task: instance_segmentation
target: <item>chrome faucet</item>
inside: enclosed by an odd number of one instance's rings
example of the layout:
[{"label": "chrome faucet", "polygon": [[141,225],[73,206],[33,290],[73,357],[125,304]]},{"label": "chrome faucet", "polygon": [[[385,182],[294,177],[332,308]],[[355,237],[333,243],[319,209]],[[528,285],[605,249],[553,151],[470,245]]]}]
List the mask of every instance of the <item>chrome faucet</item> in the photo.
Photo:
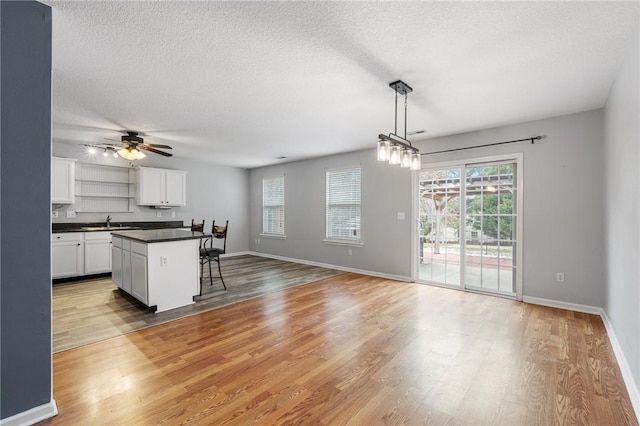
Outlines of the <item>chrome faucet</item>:
[{"label": "chrome faucet", "polygon": [[110,227],[111,217],[108,215],[106,219],[106,227]]}]

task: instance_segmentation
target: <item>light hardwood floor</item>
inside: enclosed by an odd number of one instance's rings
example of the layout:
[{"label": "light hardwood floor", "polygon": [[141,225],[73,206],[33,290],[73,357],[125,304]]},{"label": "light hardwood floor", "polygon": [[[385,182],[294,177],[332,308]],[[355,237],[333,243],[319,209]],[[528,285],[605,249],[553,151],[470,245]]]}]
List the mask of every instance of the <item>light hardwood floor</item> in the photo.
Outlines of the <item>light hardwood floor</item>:
[{"label": "light hardwood floor", "polygon": [[245,255],[222,259],[222,272],[228,289],[225,291],[218,277],[217,265],[212,265],[214,278],[212,284],[208,277],[208,268],[204,268],[205,281],[202,285],[202,295],[197,297],[195,304],[159,313],[155,313],[131,296],[119,290],[111,277],[54,284],[52,299],[53,347],[56,352],[117,336],[153,325],[160,324],[190,315],[294,286],[306,283],[342,273],[341,271],[256,256]]},{"label": "light hardwood floor", "polygon": [[172,425],[329,424],[370,425],[385,424],[514,425],[638,425],[600,317],[517,302],[505,299],[348,273],[292,288],[81,347],[54,354],[54,396],[61,414],[42,425]]}]

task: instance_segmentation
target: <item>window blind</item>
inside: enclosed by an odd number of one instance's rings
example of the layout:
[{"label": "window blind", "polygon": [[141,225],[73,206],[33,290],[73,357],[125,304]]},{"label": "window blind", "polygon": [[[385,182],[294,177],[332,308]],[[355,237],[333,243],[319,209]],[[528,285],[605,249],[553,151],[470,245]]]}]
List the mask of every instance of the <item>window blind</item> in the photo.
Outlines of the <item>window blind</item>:
[{"label": "window blind", "polygon": [[361,237],[361,226],[360,222],[361,214],[361,167],[338,170],[328,170],[326,173],[326,238],[329,240],[345,240],[355,242],[359,242]]},{"label": "window blind", "polygon": [[284,183],[284,176],[270,179],[263,179],[263,234],[280,235],[284,236],[285,230],[285,206]]}]

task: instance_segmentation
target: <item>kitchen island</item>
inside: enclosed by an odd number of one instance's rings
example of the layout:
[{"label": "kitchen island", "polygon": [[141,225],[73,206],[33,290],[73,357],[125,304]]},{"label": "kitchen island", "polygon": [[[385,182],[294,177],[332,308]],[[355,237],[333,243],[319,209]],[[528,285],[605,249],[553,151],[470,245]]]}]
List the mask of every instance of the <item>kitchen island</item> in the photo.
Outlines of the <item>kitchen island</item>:
[{"label": "kitchen island", "polygon": [[201,238],[210,236],[210,234],[181,229],[156,229],[150,230],[112,231],[112,278],[118,287],[150,307],[155,307],[155,312],[160,312],[194,303],[193,297],[200,293],[199,266],[199,244]]}]

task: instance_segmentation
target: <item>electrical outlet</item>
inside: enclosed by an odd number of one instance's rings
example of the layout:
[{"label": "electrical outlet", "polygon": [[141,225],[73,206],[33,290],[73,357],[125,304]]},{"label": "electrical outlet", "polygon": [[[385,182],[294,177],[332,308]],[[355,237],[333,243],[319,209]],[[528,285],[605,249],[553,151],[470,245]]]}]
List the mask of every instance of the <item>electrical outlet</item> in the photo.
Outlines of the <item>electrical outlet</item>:
[{"label": "electrical outlet", "polygon": [[59,216],[58,212],[57,211],[53,211],[52,214],[52,218],[58,218]]},{"label": "electrical outlet", "polygon": [[405,213],[403,212],[397,212],[397,219],[400,220],[405,220]]},{"label": "electrical outlet", "polygon": [[67,210],[69,211],[66,211],[66,218],[76,218],[76,212],[71,210]]},{"label": "electrical outlet", "polygon": [[171,217],[174,218],[176,217],[176,212],[171,211],[173,212],[171,212]]},{"label": "electrical outlet", "polygon": [[161,256],[161,266],[164,267],[168,266],[168,258],[164,256]]},{"label": "electrical outlet", "polygon": [[351,257],[352,253],[352,249],[348,249],[348,255],[350,255]]},{"label": "electrical outlet", "polygon": [[156,213],[156,217],[162,217],[162,213],[161,211],[157,211]]},{"label": "electrical outlet", "polygon": [[556,281],[559,282],[565,282],[565,274],[561,272],[558,272],[556,275]]}]

